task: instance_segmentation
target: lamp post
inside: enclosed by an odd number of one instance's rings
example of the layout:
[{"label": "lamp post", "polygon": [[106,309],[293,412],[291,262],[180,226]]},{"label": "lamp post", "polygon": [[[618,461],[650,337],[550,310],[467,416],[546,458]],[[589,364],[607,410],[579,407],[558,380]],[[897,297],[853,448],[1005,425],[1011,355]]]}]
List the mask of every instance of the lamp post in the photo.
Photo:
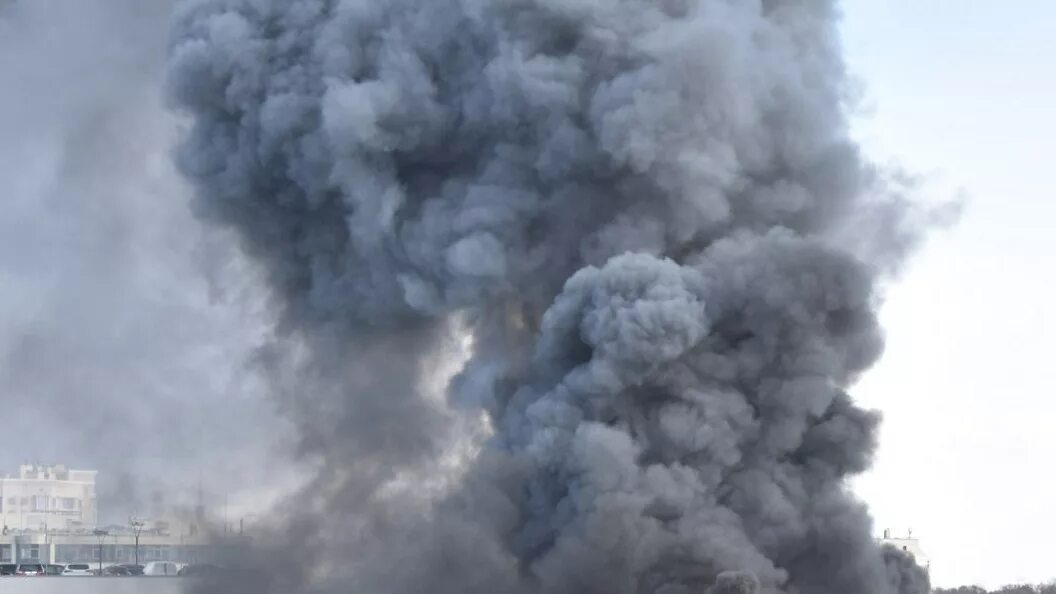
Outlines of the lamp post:
[{"label": "lamp post", "polygon": [[45,546],[47,562],[51,564],[51,550],[49,544],[49,527],[50,505],[50,492],[42,488],[37,491],[43,496],[45,504],[44,517],[44,546]]},{"label": "lamp post", "polygon": [[102,576],[103,548],[103,544],[105,539],[109,532],[105,530],[96,529],[93,533],[98,539],[99,545],[99,558],[98,562],[99,570],[98,576]]},{"label": "lamp post", "polygon": [[239,525],[239,533],[241,537],[244,534],[247,524],[250,530],[250,535],[260,519],[260,513],[250,513],[240,518]]},{"label": "lamp post", "polygon": [[138,551],[140,536],[144,526],[144,522],[133,517],[129,521],[129,522],[134,534],[134,551],[135,563],[138,567],[139,564]]}]

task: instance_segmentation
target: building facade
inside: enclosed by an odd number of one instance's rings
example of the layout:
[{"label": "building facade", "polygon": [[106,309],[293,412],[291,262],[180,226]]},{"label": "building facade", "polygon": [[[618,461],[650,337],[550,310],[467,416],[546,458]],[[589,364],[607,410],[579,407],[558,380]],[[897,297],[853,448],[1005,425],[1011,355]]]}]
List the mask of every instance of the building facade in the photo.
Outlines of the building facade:
[{"label": "building facade", "polygon": [[153,561],[170,561],[180,564],[197,563],[222,559],[237,542],[210,541],[200,535],[192,537],[154,529],[143,531],[137,540],[134,530],[129,527],[111,526],[100,530],[100,535],[90,531],[71,532],[63,531],[9,533],[0,537],[0,563],[34,562],[62,564],[79,563],[98,564],[103,567],[119,563],[135,563],[143,564]]},{"label": "building facade", "polygon": [[930,574],[930,560],[925,554],[921,546],[919,539],[912,536],[912,530],[905,536],[901,537],[893,536],[890,530],[885,529],[881,538],[877,539],[880,544],[892,546],[897,549],[907,553],[912,556],[916,563]]},{"label": "building facade", "polygon": [[72,470],[62,465],[43,466],[27,464],[20,467],[17,477],[6,476],[0,480],[0,524],[5,532],[30,530],[44,532],[51,529],[70,530],[93,527],[97,524],[96,471]]},{"label": "building facade", "polygon": [[212,561],[219,557],[223,548],[220,544],[208,542],[201,538],[190,537],[152,530],[142,532],[137,541],[133,529],[124,527],[110,527],[101,531],[106,533],[98,535],[91,532],[51,532],[47,534],[31,532],[0,536],[0,562],[34,562],[64,564],[77,563],[99,564],[105,567],[113,564],[137,562],[143,564],[153,561],[170,561],[182,564]]},{"label": "building facade", "polygon": [[217,558],[230,545],[212,537],[201,520],[189,523],[158,518],[140,518],[125,525],[99,525],[96,495],[96,471],[72,470],[62,465],[22,465],[17,476],[6,476],[0,480],[0,562],[89,563],[105,566],[117,563],[168,561],[179,563],[194,563]]}]

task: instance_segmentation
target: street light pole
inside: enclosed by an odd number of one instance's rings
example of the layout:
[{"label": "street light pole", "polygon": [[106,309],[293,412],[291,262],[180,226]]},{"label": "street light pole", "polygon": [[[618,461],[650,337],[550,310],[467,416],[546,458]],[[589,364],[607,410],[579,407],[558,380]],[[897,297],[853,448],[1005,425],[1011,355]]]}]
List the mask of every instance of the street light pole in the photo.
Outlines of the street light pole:
[{"label": "street light pole", "polygon": [[99,545],[99,549],[98,553],[99,557],[98,563],[99,571],[98,575],[102,576],[103,549],[103,545],[105,538],[108,534],[108,531],[104,530],[96,529],[93,533],[98,539]]},{"label": "street light pole", "polygon": [[44,542],[48,563],[52,563],[51,552],[49,541],[49,527],[50,505],[50,491],[46,491],[41,488],[45,501],[44,529],[45,535]]},{"label": "street light pole", "polygon": [[135,544],[134,549],[135,565],[139,565],[138,551],[140,536],[145,523],[132,517],[129,521],[134,533],[134,540]]}]

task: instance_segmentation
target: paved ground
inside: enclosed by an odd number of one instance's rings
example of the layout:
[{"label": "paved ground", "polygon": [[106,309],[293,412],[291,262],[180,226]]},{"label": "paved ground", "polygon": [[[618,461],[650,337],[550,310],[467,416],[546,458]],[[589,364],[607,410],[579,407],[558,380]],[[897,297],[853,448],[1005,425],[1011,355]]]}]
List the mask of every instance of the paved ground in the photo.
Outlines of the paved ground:
[{"label": "paved ground", "polygon": [[182,594],[181,587],[186,580],[177,578],[65,577],[1,577],[0,582],[0,593],[5,594]]}]

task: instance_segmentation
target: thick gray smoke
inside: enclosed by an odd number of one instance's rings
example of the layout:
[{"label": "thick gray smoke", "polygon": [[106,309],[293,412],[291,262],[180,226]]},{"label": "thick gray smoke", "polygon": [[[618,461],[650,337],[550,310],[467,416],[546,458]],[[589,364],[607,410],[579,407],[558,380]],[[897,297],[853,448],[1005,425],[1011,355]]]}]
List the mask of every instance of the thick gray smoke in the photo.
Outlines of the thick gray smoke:
[{"label": "thick gray smoke", "polygon": [[931,590],[929,575],[925,570],[915,563],[912,557],[890,545],[883,545],[882,550],[890,581],[894,584],[899,592],[906,594],[928,594]]},{"label": "thick gray smoke", "polygon": [[[882,554],[871,538],[869,514],[849,492],[845,480],[869,466],[878,417],[856,407],[846,390],[883,350],[875,313],[878,275],[896,268],[916,239],[913,210],[848,140],[845,89],[833,1],[622,0],[190,0],[178,10],[170,49],[169,96],[193,121],[177,157],[181,169],[198,186],[200,215],[239,233],[245,250],[262,264],[281,310],[282,338],[262,357],[284,408],[300,427],[302,453],[326,468],[296,502],[281,546],[301,554],[300,570],[275,577],[276,591],[599,594],[717,593],[904,594],[920,591],[897,554]],[[432,384],[461,332],[473,338],[472,354],[438,399]]]}]

